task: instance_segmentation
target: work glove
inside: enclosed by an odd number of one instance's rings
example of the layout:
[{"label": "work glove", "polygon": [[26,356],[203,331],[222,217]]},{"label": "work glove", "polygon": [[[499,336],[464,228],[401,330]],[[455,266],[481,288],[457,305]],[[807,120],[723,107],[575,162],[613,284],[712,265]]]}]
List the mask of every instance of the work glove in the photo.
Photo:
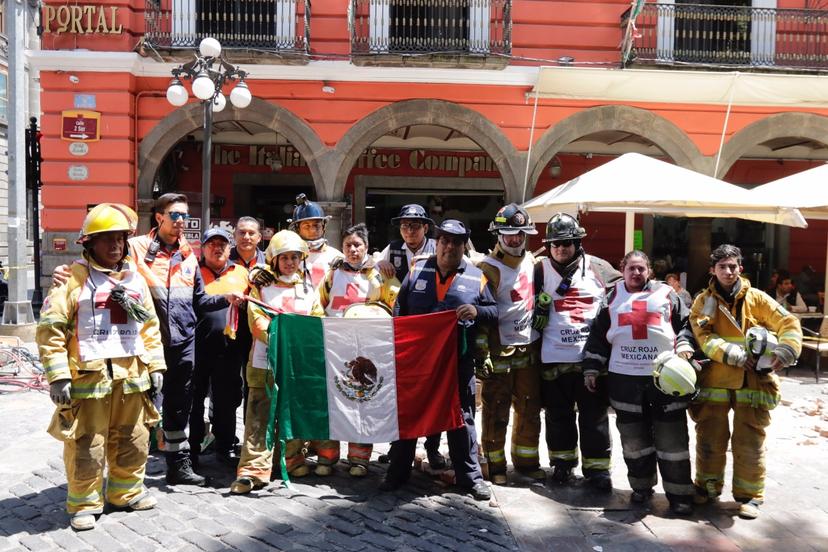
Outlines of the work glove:
[{"label": "work glove", "polygon": [[552,302],[552,297],[545,292],[541,292],[538,296],[534,312],[532,327],[538,331],[542,331],[547,326],[549,319],[549,308]]},{"label": "work glove", "polygon": [[55,405],[60,406],[70,405],[71,401],[71,380],[59,380],[50,384],[50,398]]},{"label": "work glove", "polygon": [[492,375],[494,370],[493,365],[491,358],[487,356],[487,357],[480,359],[474,359],[475,376],[481,380],[488,379]]},{"label": "work glove", "polygon": [[784,345],[780,345],[775,348],[773,352],[777,360],[782,367],[787,367],[793,364],[796,360],[796,356],[792,349]]},{"label": "work glove", "polygon": [[151,397],[155,397],[161,390],[163,385],[163,373],[158,371],[150,373],[151,387],[149,391]]},{"label": "work glove", "polygon": [[276,277],[263,265],[256,265],[249,271],[249,282],[260,288],[265,287],[276,282]]},{"label": "work glove", "polygon": [[746,349],[740,346],[735,346],[726,353],[725,363],[739,367],[744,368],[748,362],[750,355]]}]

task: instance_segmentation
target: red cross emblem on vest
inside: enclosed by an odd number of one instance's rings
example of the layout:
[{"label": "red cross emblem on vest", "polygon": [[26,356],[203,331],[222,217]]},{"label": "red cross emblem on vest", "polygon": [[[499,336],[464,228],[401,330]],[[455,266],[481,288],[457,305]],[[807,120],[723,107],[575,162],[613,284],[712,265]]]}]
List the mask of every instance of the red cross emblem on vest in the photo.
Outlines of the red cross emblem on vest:
[{"label": "red cross emblem on vest", "polygon": [[110,323],[115,324],[127,324],[127,312],[115,301],[113,300],[108,291],[99,291],[95,293],[94,308],[99,309],[109,310],[110,316]]},{"label": "red cross emblem on vest", "polygon": [[314,287],[317,287],[324,277],[326,273],[326,268],[325,264],[321,262],[310,266],[310,272],[311,282]]},{"label": "red cross emblem on vest", "polygon": [[632,306],[632,311],[628,313],[622,313],[618,315],[618,326],[632,326],[632,335],[633,339],[638,340],[648,339],[648,326],[660,324],[662,316],[660,312],[647,312],[647,301],[642,300],[640,301],[633,301]]},{"label": "red cross emblem on vest", "polygon": [[593,296],[580,296],[579,291],[575,288],[570,288],[562,299],[554,301],[555,311],[561,313],[568,312],[571,323],[583,323],[585,319],[584,313],[589,310],[594,300]]},{"label": "red cross emblem on vest", "polygon": [[363,295],[358,285],[353,282],[349,282],[346,287],[346,291],[344,296],[337,296],[333,298],[331,306],[335,310],[341,310],[352,304],[364,302],[367,295]]},{"label": "red cross emblem on vest", "polygon": [[276,306],[276,311],[284,313],[291,313],[296,312],[295,301],[295,296],[286,293],[281,295],[281,306]]},{"label": "red cross emblem on vest", "polygon": [[527,306],[527,310],[530,310],[534,308],[534,300],[533,287],[529,280],[528,276],[525,272],[521,272],[518,276],[516,286],[511,290],[510,295],[512,302],[516,303],[522,300],[526,300],[528,302]]}]

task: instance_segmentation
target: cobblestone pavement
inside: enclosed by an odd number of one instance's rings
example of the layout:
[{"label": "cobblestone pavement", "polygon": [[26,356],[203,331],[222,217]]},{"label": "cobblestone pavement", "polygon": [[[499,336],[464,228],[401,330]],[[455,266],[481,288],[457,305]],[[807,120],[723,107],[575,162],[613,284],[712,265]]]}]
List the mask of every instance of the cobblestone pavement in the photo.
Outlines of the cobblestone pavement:
[{"label": "cobblestone pavement", "polygon": [[[563,488],[526,482],[511,473],[509,485],[496,488],[492,503],[479,503],[423,473],[415,474],[409,487],[392,494],[376,490],[386,466],[372,461],[369,478],[351,479],[341,462],[332,478],[305,477],[287,490],[278,479],[265,489],[247,496],[233,496],[227,491],[233,474],[213,462],[210,456],[202,456],[203,472],[214,478],[209,488],[165,485],[163,458],[153,457],[148,466],[147,485],[159,502],[157,509],[144,512],[105,511],[94,531],[76,533],[69,528],[64,506],[66,489],[61,454],[62,445],[44,433],[53,408],[46,394],[24,392],[0,395],[0,550],[245,550],[504,550],[651,551],[739,550],[828,551],[828,495],[825,474],[828,469],[828,439],[813,432],[816,419],[780,405],[769,432],[767,502],[758,521],[745,521],[736,517],[736,504],[725,495],[720,503],[700,508],[687,520],[671,517],[661,489],[649,506],[632,507],[617,435],[614,447],[613,494],[599,495],[579,484]],[[789,398],[828,398],[805,370],[784,379],[783,392]],[[374,458],[386,448],[378,445]]]}]

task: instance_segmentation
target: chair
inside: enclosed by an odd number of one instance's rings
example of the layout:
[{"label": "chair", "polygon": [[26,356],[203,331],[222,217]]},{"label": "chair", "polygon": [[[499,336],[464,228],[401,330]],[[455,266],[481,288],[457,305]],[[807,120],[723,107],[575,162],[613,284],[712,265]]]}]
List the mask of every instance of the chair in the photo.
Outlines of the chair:
[{"label": "chair", "polygon": [[803,336],[802,348],[814,351],[816,359],[815,362],[815,372],[816,382],[819,383],[820,371],[820,364],[821,356],[828,355],[828,316],[822,318],[822,321],[818,332],[802,326]]}]

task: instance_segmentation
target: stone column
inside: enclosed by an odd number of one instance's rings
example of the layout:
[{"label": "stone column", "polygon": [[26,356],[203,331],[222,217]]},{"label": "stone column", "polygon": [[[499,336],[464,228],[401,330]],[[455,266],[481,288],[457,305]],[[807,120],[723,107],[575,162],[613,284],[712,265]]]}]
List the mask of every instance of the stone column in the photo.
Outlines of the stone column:
[{"label": "stone column", "polygon": [[329,244],[339,249],[341,244],[341,233],[343,229],[349,227],[351,224],[350,210],[347,203],[333,201],[329,202],[323,201],[317,202],[327,215],[331,217],[326,226],[325,236]]}]

